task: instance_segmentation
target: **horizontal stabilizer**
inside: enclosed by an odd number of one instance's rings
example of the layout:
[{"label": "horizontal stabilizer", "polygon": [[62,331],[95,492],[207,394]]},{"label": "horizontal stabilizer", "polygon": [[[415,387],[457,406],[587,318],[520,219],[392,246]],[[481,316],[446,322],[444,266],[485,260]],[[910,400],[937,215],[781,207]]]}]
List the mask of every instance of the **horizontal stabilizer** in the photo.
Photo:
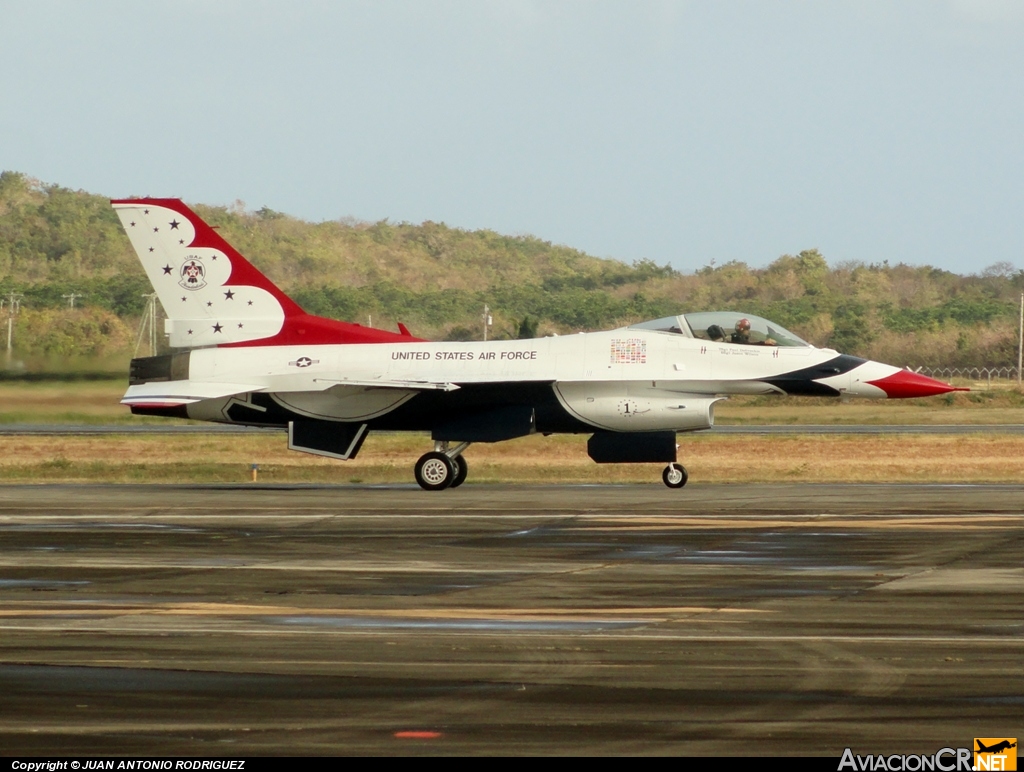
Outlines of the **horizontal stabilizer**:
[{"label": "horizontal stabilizer", "polygon": [[185,380],[173,381],[151,382],[131,386],[121,400],[121,404],[133,406],[165,407],[189,404],[203,400],[221,398],[260,390],[260,386],[244,384],[196,382]]}]

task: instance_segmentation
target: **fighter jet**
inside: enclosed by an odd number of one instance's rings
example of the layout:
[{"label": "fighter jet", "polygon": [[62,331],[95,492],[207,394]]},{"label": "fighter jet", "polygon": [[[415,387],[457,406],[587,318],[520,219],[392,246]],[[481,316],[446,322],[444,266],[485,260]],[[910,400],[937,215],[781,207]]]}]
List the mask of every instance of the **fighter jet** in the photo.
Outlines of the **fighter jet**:
[{"label": "fighter jet", "polygon": [[147,198],[111,201],[166,313],[165,332],[175,353],[131,360],[129,388],[122,401],[134,413],[288,429],[288,448],[342,460],[354,458],[370,430],[430,432],[434,448],[419,458],[413,471],[417,483],[426,490],[452,489],[464,483],[469,469],[463,452],[473,443],[494,443],[536,433],[587,433],[589,456],[597,463],[664,463],[663,482],[672,489],[685,486],[689,474],[677,460],[676,434],[712,427],[715,403],[729,396],[769,394],[885,398],[921,397],[954,391],[952,386],[903,369],[812,346],[778,324],[750,314],[729,311],[686,313],[607,331],[524,340],[432,342],[415,337],[402,325],[394,332],[309,315],[180,200]]},{"label": "fighter jet", "polygon": [[1002,740],[989,747],[985,746],[981,741],[976,739],[976,743],[978,747],[976,750],[977,753],[988,753],[997,754],[1004,750],[1016,747],[1017,743],[1006,740]]}]

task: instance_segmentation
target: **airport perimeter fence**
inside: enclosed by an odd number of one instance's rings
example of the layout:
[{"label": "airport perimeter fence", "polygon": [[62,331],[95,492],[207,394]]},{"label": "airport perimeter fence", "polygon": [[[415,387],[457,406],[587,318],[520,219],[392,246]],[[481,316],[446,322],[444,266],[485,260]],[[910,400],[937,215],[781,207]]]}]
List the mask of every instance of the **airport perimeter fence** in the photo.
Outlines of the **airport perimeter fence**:
[{"label": "airport perimeter fence", "polygon": [[1015,382],[1019,381],[1018,374],[1018,368],[1009,366],[1001,367],[953,367],[937,368],[921,367],[908,369],[926,376],[948,380],[955,378],[971,379],[977,381],[986,381],[990,388],[994,379],[1002,379]]}]

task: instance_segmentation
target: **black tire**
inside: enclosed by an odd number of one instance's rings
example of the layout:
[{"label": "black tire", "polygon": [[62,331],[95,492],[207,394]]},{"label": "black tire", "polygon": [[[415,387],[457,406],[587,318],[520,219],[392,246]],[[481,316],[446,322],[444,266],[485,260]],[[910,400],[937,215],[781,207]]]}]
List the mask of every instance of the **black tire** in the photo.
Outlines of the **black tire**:
[{"label": "black tire", "polygon": [[455,477],[456,470],[450,458],[442,452],[429,452],[420,457],[415,466],[414,472],[416,481],[423,489],[430,491],[443,490],[451,485]]},{"label": "black tire", "polygon": [[453,465],[455,468],[455,475],[449,487],[452,488],[457,488],[465,481],[468,473],[468,466],[466,461],[463,456],[460,455],[452,459]]},{"label": "black tire", "polygon": [[677,463],[671,463],[663,471],[663,482],[670,488],[681,488],[685,486],[688,480],[688,474],[686,468]]}]

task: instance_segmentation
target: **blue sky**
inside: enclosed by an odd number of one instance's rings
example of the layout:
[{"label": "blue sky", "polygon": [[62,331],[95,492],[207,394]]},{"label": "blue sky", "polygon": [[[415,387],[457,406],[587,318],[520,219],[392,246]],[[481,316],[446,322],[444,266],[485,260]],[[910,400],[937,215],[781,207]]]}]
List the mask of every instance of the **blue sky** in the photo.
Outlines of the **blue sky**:
[{"label": "blue sky", "polygon": [[1003,260],[1024,268],[1024,4],[1013,0],[806,2],[484,2],[274,2],[254,0],[90,0],[0,0],[0,167],[97,194],[179,196],[190,202],[265,206],[313,221],[340,218],[443,221],[452,226],[528,234],[627,261],[646,257],[687,271],[732,258],[763,266],[781,254],[817,247],[830,260],[930,264],[967,274]]}]

